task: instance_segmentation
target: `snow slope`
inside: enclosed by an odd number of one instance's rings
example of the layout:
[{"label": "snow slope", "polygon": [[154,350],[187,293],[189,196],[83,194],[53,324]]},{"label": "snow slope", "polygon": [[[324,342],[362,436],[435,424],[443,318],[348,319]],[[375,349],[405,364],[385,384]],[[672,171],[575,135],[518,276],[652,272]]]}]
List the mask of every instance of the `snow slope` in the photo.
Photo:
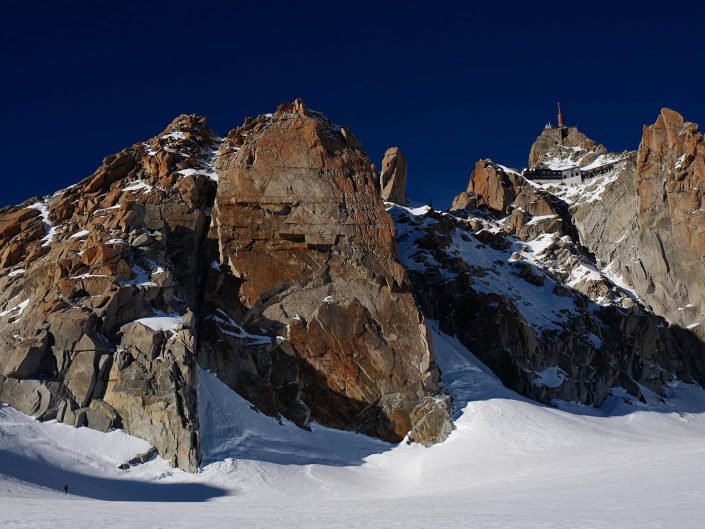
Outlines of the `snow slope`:
[{"label": "snow slope", "polygon": [[[171,468],[159,458],[124,471],[116,466],[147,448],[146,443],[119,432],[104,434],[54,423],[40,423],[5,406],[0,410],[0,527],[162,527],[315,528],[360,527],[421,528],[445,527],[522,528],[587,528],[702,527],[705,513],[705,396],[700,388],[683,384],[673,385],[668,405],[656,400],[648,405],[629,403],[614,395],[600,411],[560,402],[559,409],[542,406],[508,390],[455,339],[440,332],[432,322],[434,340],[446,384],[455,399],[456,430],[445,443],[427,449],[417,445],[392,445],[356,434],[314,426],[310,433],[260,414],[208,372],[199,372],[201,426],[206,460],[202,472],[193,476]],[[72,494],[65,496],[61,487],[68,481]]]}]

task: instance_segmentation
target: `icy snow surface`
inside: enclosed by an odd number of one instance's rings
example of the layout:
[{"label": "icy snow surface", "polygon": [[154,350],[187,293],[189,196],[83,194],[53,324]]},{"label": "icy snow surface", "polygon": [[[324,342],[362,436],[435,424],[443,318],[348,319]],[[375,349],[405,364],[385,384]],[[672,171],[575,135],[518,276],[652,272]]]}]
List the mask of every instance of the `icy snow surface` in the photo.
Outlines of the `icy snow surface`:
[{"label": "icy snow surface", "polygon": [[[451,242],[444,250],[448,256],[462,259],[469,267],[483,270],[471,287],[477,292],[502,295],[511,300],[528,323],[540,330],[561,329],[560,323],[576,312],[574,298],[557,296],[552,292],[557,284],[552,278],[544,274],[544,285],[535,285],[519,277],[515,265],[517,261],[510,257],[516,252],[522,256],[522,262],[535,266],[536,273],[541,273],[543,266],[538,256],[555,241],[555,235],[543,234],[532,241],[513,239],[512,246],[506,250],[498,250],[481,241],[471,233],[456,228]],[[395,205],[387,211],[395,221],[397,233],[397,245],[399,258],[408,270],[423,271],[433,268],[439,269],[445,280],[453,280],[454,273],[440,266],[432,254],[419,247],[417,243],[431,232],[437,220],[422,215],[427,212]],[[412,215],[412,222],[401,222],[400,218],[406,212]]]},{"label": "icy snow surface", "polygon": [[37,209],[40,213],[46,232],[46,236],[42,240],[42,246],[45,247],[50,245],[55,235],[56,229],[51,223],[49,217],[49,210],[46,202],[37,202],[27,207],[34,209]]},{"label": "icy snow surface", "polygon": [[252,344],[270,344],[273,340],[270,336],[251,334],[244,329],[236,322],[222,309],[216,309],[215,313],[208,315],[205,319],[209,321],[215,321],[218,325],[221,332],[227,335],[244,340]]},{"label": "icy snow surface", "polygon": [[150,191],[154,188],[146,182],[141,180],[139,180],[123,188],[123,191],[132,192],[141,190],[146,191]]},{"label": "icy snow surface", "polygon": [[601,200],[602,195],[609,185],[617,179],[622,169],[619,165],[602,174],[585,180],[581,184],[568,186],[557,184],[540,184],[527,180],[532,185],[543,188],[562,199],[568,204],[572,204],[578,202],[585,204]]},{"label": "icy snow surface", "polygon": [[78,239],[87,237],[90,233],[89,231],[84,229],[71,235],[70,238],[76,238]]},{"label": "icy snow surface", "polygon": [[179,314],[169,315],[161,311],[155,311],[155,315],[150,317],[146,317],[135,320],[135,322],[156,331],[176,332],[185,326],[182,318]]},{"label": "icy snow surface", "polygon": [[[105,434],[49,422],[43,424],[9,408],[0,406],[0,526],[10,528],[62,527],[81,528],[313,528],[565,528],[700,528],[705,517],[705,411],[703,390],[684,384],[671,386],[669,404],[626,405],[617,387],[601,411],[564,403],[573,413],[533,403],[504,388],[491,372],[453,338],[440,332],[432,322],[433,337],[446,385],[455,398],[456,429],[447,441],[429,449],[416,445],[392,445],[357,434],[315,426],[310,433],[258,413],[210,373],[199,371],[199,410],[205,462],[202,472],[192,475],[170,468],[160,457],[125,471],[116,466],[148,448],[146,443],[117,431]],[[63,485],[69,483],[70,495],[63,495]]]},{"label": "icy snow surface", "polygon": [[23,313],[29,303],[29,299],[27,299],[1,312],[0,313],[0,318],[3,318],[7,316],[10,316],[14,318],[19,318]]}]

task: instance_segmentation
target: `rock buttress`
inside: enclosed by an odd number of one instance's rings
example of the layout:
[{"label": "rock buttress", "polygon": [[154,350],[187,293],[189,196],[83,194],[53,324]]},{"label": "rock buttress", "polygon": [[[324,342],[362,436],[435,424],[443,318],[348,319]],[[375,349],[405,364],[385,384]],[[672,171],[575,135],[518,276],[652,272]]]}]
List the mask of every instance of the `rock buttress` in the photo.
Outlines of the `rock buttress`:
[{"label": "rock buttress", "polygon": [[219,183],[210,236],[211,246],[218,257],[211,264],[206,292],[204,325],[199,360],[266,414],[284,416],[305,428],[311,419],[325,425],[358,431],[397,443],[409,433],[411,438],[428,445],[446,438],[451,428],[447,398],[440,396],[440,383],[429,332],[413,298],[404,268],[396,258],[393,224],[384,210],[369,159],[354,136],[298,102],[280,106],[275,114],[247,120],[243,126],[230,133],[221,147],[218,167]]},{"label": "rock buttress", "polygon": [[195,470],[199,462],[198,423],[195,411],[195,332],[193,315],[199,298],[200,251],[208,226],[207,210],[215,192],[208,160],[218,141],[201,117],[181,115],[159,136],[107,157],[99,169],[83,182],[49,196],[0,210],[0,400],[43,420],[56,419],[68,424],[104,430],[117,426],[152,443],[163,457],[182,469]]}]

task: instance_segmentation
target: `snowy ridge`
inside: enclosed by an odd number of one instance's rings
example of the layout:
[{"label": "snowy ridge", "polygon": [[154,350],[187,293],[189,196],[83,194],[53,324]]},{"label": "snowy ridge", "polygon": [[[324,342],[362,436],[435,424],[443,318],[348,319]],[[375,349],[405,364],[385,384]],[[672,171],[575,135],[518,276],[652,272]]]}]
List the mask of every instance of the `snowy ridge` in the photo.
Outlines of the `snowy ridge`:
[{"label": "snowy ridge", "polygon": [[[630,294],[614,284],[606,275],[584,257],[569,237],[548,233],[541,233],[531,241],[504,234],[504,219],[495,220],[490,217],[476,217],[470,214],[462,219],[468,223],[465,229],[455,228],[451,242],[441,250],[445,259],[462,259],[468,269],[477,270],[472,288],[478,292],[502,295],[511,300],[527,322],[538,329],[559,329],[571,315],[576,315],[575,296],[556,295],[556,287],[565,285],[588,296],[600,305],[621,304]],[[408,208],[391,204],[388,211],[396,223],[399,258],[408,270],[429,273],[439,273],[445,281],[452,281],[458,275],[439,262],[434,252],[422,244],[423,239],[434,234],[437,220],[426,215],[430,210],[422,208]],[[506,241],[506,245],[485,243],[481,232],[473,233],[469,226],[470,220],[483,226],[482,231],[487,231]],[[532,275],[542,277],[542,284],[533,283],[520,276],[518,266],[532,266]],[[553,252],[555,248],[565,249],[573,256],[566,260],[558,260]],[[611,289],[597,291],[593,289],[596,284],[607,284]],[[539,222],[546,219],[535,217],[529,222]],[[435,212],[439,215],[451,215],[446,213]]]}]

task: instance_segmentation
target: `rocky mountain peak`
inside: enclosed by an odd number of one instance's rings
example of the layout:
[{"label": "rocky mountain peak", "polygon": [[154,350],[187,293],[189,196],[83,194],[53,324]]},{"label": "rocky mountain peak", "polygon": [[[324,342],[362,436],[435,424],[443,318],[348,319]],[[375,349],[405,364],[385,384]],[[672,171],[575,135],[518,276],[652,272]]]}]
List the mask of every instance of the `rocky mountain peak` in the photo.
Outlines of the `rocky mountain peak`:
[{"label": "rocky mountain peak", "polygon": [[511,389],[547,403],[557,399],[598,406],[612,395],[635,403],[654,393],[665,400],[674,381],[705,381],[705,347],[702,342],[705,290],[705,141],[697,126],[667,108],[644,132],[637,156],[611,154],[574,128],[546,129],[532,146],[530,164],[580,164],[584,170],[581,184],[540,184],[486,158],[476,163],[465,191],[456,197],[450,212],[405,207],[406,160],[397,147],[387,150],[379,178],[355,134],[297,100],[250,119],[221,139],[196,115],[179,115],[161,134],[109,156],[86,180],[54,194],[0,209],[0,400],[36,417],[103,430],[118,427],[145,439],[176,466],[192,470],[200,464],[199,369],[207,369],[263,413],[308,429],[314,423],[361,432],[395,443],[405,438],[428,445],[444,440],[452,430],[451,403],[444,391],[426,316],[477,354]]},{"label": "rocky mountain peak", "polygon": [[598,156],[607,152],[606,148],[588,137],[575,127],[546,127],[531,146],[528,162],[528,168],[535,168],[540,166],[553,168],[557,166],[577,165],[584,166],[595,160]]},{"label": "rocky mountain peak", "polygon": [[[457,336],[500,375],[507,385],[540,399],[563,392],[563,398],[598,405],[612,390],[601,385],[624,387],[631,396],[643,399],[643,387],[665,397],[669,380],[702,380],[705,375],[705,347],[701,340],[704,261],[701,242],[703,230],[703,139],[695,124],[687,123],[678,113],[664,109],[653,126],[646,126],[638,153],[610,153],[574,128],[546,128],[531,148],[530,164],[558,168],[579,165],[583,167],[583,182],[539,184],[506,167],[484,159],[476,163],[466,190],[455,198],[450,215],[394,210],[403,261],[412,272],[412,280],[427,315],[440,320],[442,329]],[[553,319],[559,330],[548,333],[536,315],[554,310],[573,296],[576,300],[565,307],[563,323]],[[526,286],[514,283],[513,274],[545,292],[550,284],[555,298],[541,302],[533,293],[526,304],[520,300]],[[560,349],[570,352],[577,364],[549,356],[534,364],[554,342],[571,341]],[[488,318],[487,324],[503,336],[495,352],[483,352],[492,341],[476,318]],[[575,353],[581,348],[574,339],[590,327],[590,334],[601,337],[589,345],[596,353]],[[507,321],[518,316],[520,335],[511,336],[516,323]],[[469,314],[475,315],[472,326],[465,326]],[[533,371],[540,377],[522,382]],[[547,372],[560,375],[554,379],[543,378]],[[536,348],[527,336],[536,333]],[[585,368],[592,376],[576,375]],[[436,274],[438,268],[454,273]],[[661,376],[651,371],[658,364]],[[607,357],[610,368],[601,363]],[[648,345],[657,340],[657,349]]]},{"label": "rocky mountain peak", "polygon": [[284,114],[288,113],[292,114],[296,114],[304,116],[310,116],[311,114],[307,106],[302,99],[298,98],[288,103],[281,104],[277,107],[276,112],[280,114]]},{"label": "rocky mountain peak", "polygon": [[[385,211],[368,156],[350,131],[295,102],[281,106],[276,113],[246,120],[242,127],[230,133],[221,147],[218,162],[219,182],[209,239],[217,259],[206,288],[207,327],[199,357],[201,362],[267,413],[284,416],[305,428],[311,419],[336,427],[349,427],[390,440],[398,441],[411,431],[411,438],[427,444],[443,438],[451,428],[447,404],[440,394],[439,375],[427,329],[415,304],[404,269],[396,259],[393,224]],[[233,322],[245,322],[248,328],[266,330],[266,335],[247,340],[234,333]],[[241,351],[238,358],[233,357],[232,350]]]},{"label": "rocky mountain peak", "polygon": [[[702,323],[705,318],[705,218],[705,139],[695,123],[687,122],[678,112],[664,108],[653,125],[645,126],[632,179],[636,194],[635,214],[640,229],[634,236],[633,245],[654,250],[640,255],[639,262],[646,276],[641,281],[634,277],[639,293],[653,305],[655,310],[674,322],[680,324],[705,338],[705,330]],[[626,273],[634,276],[636,271]]]},{"label": "rocky mountain peak", "polygon": [[212,134],[211,130],[206,127],[207,120],[205,117],[194,114],[181,114],[173,119],[169,125],[157,136],[159,137],[174,132],[190,132],[196,130],[202,130]]},{"label": "rocky mountain peak", "polygon": [[653,125],[645,125],[643,130],[642,139],[638,153],[638,168],[640,172],[648,172],[656,168],[666,171],[670,177],[680,180],[686,178],[697,178],[705,172],[704,157],[702,150],[703,136],[696,123],[686,122],[681,114],[668,108],[663,108]]},{"label": "rocky mountain peak", "polygon": [[452,431],[449,398],[443,393],[429,332],[414,299],[405,270],[396,257],[393,222],[386,214],[369,158],[353,134],[297,100],[272,113],[250,118],[221,141],[198,115],[179,115],[161,134],[109,156],[93,174],[75,186],[0,211],[0,400],[37,417],[102,430],[119,427],[152,443],[161,455],[183,469],[194,470],[200,461],[197,366],[207,368],[263,412],[308,428],[310,422],[363,432],[395,443],[406,436],[425,445],[441,441]]}]

